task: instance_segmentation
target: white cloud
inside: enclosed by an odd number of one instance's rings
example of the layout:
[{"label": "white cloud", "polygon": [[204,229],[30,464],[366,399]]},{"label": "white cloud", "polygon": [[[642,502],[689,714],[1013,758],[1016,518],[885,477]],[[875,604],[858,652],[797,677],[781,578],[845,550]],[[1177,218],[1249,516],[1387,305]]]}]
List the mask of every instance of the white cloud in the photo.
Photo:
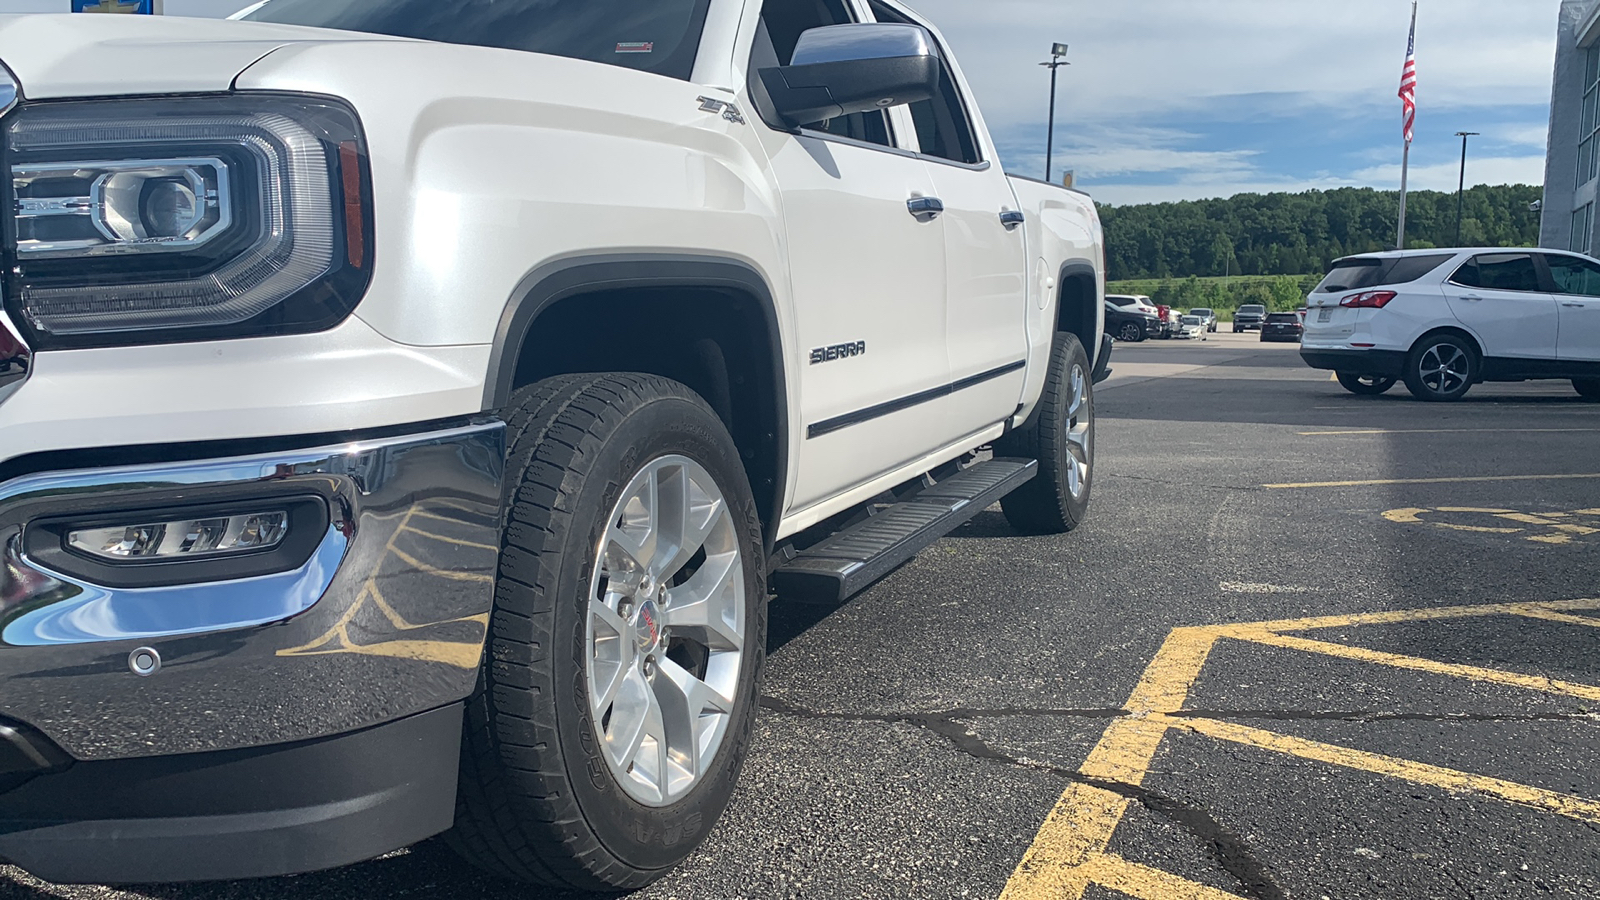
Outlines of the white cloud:
[{"label": "white cloud", "polygon": [[[1542,154],[1537,156],[1468,158],[1467,185],[1492,184],[1540,184],[1544,181],[1545,158]],[[1459,161],[1411,167],[1410,184],[1413,189],[1426,190],[1454,191],[1458,188],[1460,174]],[[1354,172],[1352,177],[1362,184],[1398,185],[1402,167],[1398,162],[1391,165],[1377,166]]]}]

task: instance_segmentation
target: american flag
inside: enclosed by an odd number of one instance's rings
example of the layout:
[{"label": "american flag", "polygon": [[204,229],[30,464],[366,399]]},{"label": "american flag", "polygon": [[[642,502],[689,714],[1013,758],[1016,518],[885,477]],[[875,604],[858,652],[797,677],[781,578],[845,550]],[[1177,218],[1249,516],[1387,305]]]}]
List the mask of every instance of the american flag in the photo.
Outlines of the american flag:
[{"label": "american flag", "polygon": [[1415,53],[1416,7],[1414,2],[1412,21],[1407,53],[1398,96],[1403,100],[1404,138],[1408,145],[1413,141],[1416,116],[1416,97],[1417,73]]}]

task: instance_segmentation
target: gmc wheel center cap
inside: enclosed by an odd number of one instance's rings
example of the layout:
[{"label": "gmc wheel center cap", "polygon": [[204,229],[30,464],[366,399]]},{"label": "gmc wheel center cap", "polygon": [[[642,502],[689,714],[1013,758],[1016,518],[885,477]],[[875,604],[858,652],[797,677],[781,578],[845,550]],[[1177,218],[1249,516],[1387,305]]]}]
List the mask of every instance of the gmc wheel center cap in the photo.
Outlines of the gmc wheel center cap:
[{"label": "gmc wheel center cap", "polygon": [[660,607],[654,599],[646,599],[640,603],[633,620],[636,643],[641,653],[648,653],[656,648],[660,642],[662,627],[662,619]]}]

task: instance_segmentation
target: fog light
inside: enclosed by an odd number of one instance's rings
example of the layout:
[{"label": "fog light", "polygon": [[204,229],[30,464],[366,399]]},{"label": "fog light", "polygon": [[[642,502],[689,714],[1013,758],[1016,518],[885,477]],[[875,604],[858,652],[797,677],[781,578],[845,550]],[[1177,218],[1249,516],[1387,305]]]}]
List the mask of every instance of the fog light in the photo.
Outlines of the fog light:
[{"label": "fog light", "polygon": [[196,557],[257,551],[274,547],[282,542],[288,531],[288,514],[278,511],[223,517],[213,517],[167,522],[71,530],[66,539],[70,548],[93,556],[114,561],[153,560]]}]

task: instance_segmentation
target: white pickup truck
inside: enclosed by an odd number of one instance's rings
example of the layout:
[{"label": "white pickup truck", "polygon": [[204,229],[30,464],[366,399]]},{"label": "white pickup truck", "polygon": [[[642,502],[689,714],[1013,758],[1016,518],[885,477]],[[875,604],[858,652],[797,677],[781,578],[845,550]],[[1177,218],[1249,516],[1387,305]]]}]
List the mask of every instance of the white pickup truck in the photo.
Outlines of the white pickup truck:
[{"label": "white pickup truck", "polygon": [[270,0],[229,21],[81,15],[0,17],[0,165],[5,169],[0,328],[0,859],[55,881],[131,883],[269,876],[351,864],[441,833],[471,861],[514,878],[600,891],[637,887],[664,874],[699,844],[727,804],[752,732],[769,599],[839,604],[997,500],[1018,530],[1065,533],[1087,513],[1094,455],[1093,384],[1107,372],[1102,236],[1094,205],[1079,193],[1006,176],[962,72],[934,27],[893,0]]}]

